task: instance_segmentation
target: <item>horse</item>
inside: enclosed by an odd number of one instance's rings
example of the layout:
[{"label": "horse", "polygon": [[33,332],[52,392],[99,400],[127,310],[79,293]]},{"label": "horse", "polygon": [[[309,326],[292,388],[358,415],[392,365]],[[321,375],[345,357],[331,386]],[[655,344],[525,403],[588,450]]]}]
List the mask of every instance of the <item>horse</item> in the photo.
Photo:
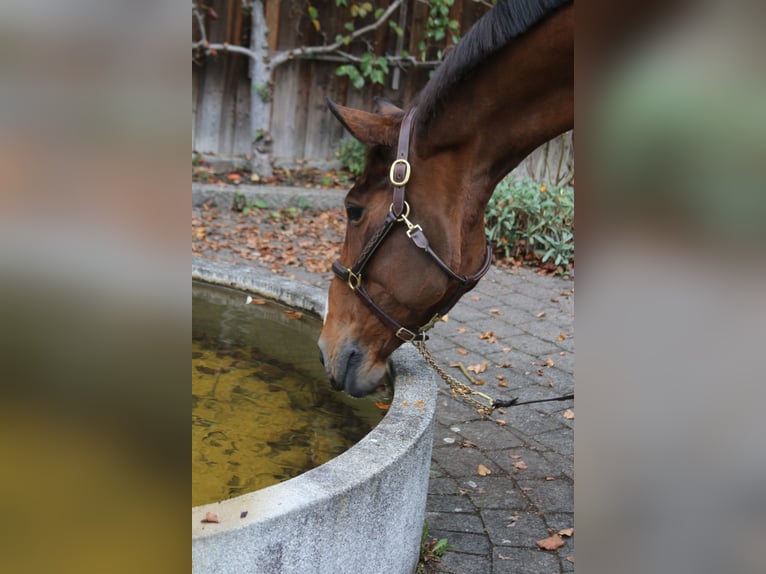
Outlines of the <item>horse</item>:
[{"label": "horse", "polygon": [[329,287],[326,312],[319,339],[320,359],[334,388],[360,398],[377,389],[386,373],[388,356],[404,342],[424,342],[428,330],[488,271],[493,253],[484,234],[484,211],[496,185],[535,148],[574,127],[574,79],[573,2],[566,0],[501,0],[472,26],[409,105],[403,108],[377,98],[374,113],[350,108],[326,100],[330,110],[350,134],[368,147],[364,171],[344,198],[347,224],[339,259],[333,265],[334,276]]}]

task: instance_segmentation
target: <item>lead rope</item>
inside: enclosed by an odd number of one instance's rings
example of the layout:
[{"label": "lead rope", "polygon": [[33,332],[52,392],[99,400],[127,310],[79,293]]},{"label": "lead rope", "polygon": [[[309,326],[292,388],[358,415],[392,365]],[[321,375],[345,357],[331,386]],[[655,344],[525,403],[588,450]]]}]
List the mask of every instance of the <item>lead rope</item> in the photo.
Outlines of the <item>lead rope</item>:
[{"label": "lead rope", "polygon": [[[495,409],[534,403],[570,400],[574,398],[574,394],[551,398],[526,401],[520,401],[516,398],[505,400],[494,399],[486,394],[471,388],[448,373],[438,364],[427,348],[424,341],[413,341],[412,343],[418,350],[429,365],[449,386],[453,393],[475,408],[481,414],[489,416]],[[482,400],[473,397],[478,397]]]}]

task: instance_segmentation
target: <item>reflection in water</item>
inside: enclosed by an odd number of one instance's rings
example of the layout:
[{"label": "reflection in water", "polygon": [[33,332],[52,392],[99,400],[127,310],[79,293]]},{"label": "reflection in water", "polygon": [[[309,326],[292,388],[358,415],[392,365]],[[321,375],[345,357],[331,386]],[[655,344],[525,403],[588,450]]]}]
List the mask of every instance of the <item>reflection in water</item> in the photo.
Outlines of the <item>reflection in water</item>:
[{"label": "reflection in water", "polygon": [[193,284],[192,379],[192,506],[237,496],[296,476],[335,457],[360,440],[380,421],[385,411],[375,406],[376,402],[390,403],[389,389],[364,399],[354,399],[331,389],[319,362],[316,344],[321,324],[315,317],[288,315],[288,309],[275,304],[245,305],[245,294],[227,289]]}]

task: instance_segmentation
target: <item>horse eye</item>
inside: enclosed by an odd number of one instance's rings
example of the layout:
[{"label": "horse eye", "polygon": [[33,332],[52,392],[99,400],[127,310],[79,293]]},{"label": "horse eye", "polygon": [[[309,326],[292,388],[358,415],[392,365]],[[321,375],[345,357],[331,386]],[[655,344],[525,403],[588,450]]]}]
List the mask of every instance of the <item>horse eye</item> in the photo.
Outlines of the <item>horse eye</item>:
[{"label": "horse eye", "polygon": [[346,212],[348,220],[352,222],[358,221],[362,216],[363,212],[363,208],[359,206],[353,205],[346,205]]}]

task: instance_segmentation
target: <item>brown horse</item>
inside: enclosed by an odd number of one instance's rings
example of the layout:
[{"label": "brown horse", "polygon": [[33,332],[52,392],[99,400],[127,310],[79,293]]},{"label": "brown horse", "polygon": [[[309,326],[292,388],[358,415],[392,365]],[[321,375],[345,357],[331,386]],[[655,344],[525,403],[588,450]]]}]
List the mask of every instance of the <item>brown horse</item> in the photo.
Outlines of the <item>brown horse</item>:
[{"label": "brown horse", "polygon": [[536,147],[573,127],[573,3],[562,0],[501,0],[462,39],[407,110],[379,100],[376,114],[327,103],[334,114],[354,137],[368,146],[365,171],[345,197],[348,223],[339,261],[332,266],[336,276],[330,286],[324,327],[319,340],[322,361],[334,387],[359,397],[374,391],[384,376],[389,355],[405,341],[423,341],[425,331],[480,279],[489,266],[491,255],[484,234],[484,213],[488,201],[500,180]]}]

